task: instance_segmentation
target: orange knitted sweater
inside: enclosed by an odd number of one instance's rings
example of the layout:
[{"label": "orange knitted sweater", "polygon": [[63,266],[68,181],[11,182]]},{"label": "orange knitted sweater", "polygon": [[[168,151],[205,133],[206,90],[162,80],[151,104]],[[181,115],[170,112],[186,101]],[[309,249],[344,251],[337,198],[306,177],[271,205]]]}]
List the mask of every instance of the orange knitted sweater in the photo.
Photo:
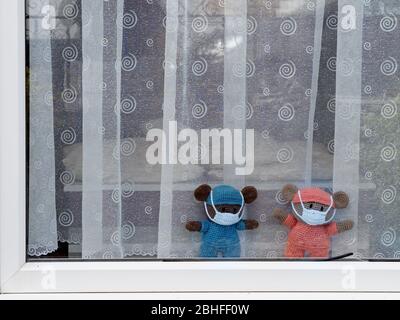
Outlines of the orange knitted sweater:
[{"label": "orange knitted sweater", "polygon": [[325,225],[315,226],[308,225],[296,219],[293,215],[289,214],[287,218],[285,219],[284,224],[291,229],[288,236],[288,244],[294,246],[301,248],[306,250],[314,248],[328,249],[330,246],[330,237],[338,233],[337,224],[334,222]]}]

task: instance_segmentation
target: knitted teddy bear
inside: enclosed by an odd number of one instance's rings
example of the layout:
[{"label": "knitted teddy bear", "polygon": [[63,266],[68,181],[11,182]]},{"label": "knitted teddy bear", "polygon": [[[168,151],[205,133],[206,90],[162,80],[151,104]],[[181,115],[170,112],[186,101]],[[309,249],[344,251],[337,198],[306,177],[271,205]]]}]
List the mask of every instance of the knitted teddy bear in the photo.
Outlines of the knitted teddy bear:
[{"label": "knitted teddy bear", "polygon": [[221,185],[217,186],[212,189],[208,184],[203,184],[194,190],[194,196],[196,200],[204,202],[204,208],[209,220],[201,221],[188,221],[185,228],[190,231],[202,232],[202,242],[200,252],[200,257],[218,257],[219,254],[227,258],[240,257],[240,243],[238,234],[238,230],[254,229],[258,227],[258,222],[255,220],[243,220],[244,206],[254,201],[257,197],[257,189],[248,185],[240,191],[233,187],[228,185]]},{"label": "knitted teddy bear", "polygon": [[290,201],[294,215],[286,213],[281,209],[277,208],[273,210],[273,216],[290,229],[287,243],[284,255],[291,258],[299,258],[304,257],[307,252],[310,257],[319,258],[328,258],[330,247],[330,238],[334,235],[352,229],[354,224],[352,220],[347,220],[340,222],[332,222],[337,210],[348,206],[349,200],[348,195],[342,191],[336,192],[332,195],[319,188],[311,187],[298,190],[296,186],[292,185],[285,185],[282,190],[282,195],[285,200]]}]

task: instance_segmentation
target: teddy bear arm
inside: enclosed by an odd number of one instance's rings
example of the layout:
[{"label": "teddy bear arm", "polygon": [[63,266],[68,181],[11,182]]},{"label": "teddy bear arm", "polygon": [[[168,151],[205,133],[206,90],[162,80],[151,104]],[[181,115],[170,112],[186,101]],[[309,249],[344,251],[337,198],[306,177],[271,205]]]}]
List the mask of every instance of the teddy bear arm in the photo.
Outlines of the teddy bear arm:
[{"label": "teddy bear arm", "polygon": [[249,220],[244,220],[245,225],[245,229],[248,230],[256,229],[259,225],[258,221],[257,221],[253,219],[247,219]]},{"label": "teddy bear arm", "polygon": [[281,224],[284,224],[285,221],[289,215],[289,214],[282,209],[278,208],[275,208],[273,211],[273,217],[277,219]]},{"label": "teddy bear arm", "polygon": [[199,221],[190,221],[186,223],[186,229],[193,232],[200,232],[202,228],[202,223]]},{"label": "teddy bear arm", "polygon": [[343,220],[345,221],[337,222],[337,229],[338,233],[344,232],[352,229],[354,225],[354,222],[351,220]]}]

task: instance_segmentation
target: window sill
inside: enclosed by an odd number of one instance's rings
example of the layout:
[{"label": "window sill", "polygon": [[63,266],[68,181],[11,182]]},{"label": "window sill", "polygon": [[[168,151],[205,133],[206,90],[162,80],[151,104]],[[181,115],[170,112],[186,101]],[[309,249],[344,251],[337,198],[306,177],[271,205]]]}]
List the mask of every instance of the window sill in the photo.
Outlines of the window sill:
[{"label": "window sill", "polygon": [[400,265],[395,262],[255,262],[163,262],[89,262],[27,263],[6,282],[3,287],[2,293],[95,293],[118,292],[122,293],[137,292],[215,292],[369,292],[400,292]]}]

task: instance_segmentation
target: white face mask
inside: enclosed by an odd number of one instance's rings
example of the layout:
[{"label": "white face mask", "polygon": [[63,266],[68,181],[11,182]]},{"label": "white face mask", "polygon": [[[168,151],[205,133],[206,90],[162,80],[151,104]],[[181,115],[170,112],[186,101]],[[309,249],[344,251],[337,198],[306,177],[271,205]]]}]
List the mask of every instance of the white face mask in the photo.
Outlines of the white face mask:
[{"label": "white face mask", "polygon": [[298,191],[298,194],[303,211],[301,215],[298,213],[292,201],[292,205],[293,211],[294,211],[296,215],[306,223],[313,226],[319,225],[326,224],[332,221],[336,213],[336,209],[334,209],[334,211],[331,217],[328,221],[325,220],[328,213],[332,207],[333,205],[333,199],[331,195],[330,200],[330,205],[328,209],[326,211],[322,212],[318,210],[311,209],[305,208],[301,197],[300,191]]},{"label": "white face mask", "polygon": [[222,212],[218,211],[214,204],[213,199],[213,195],[212,190],[210,196],[211,204],[215,212],[215,214],[214,218],[211,217],[208,211],[207,204],[208,203],[204,202],[204,205],[206,213],[209,219],[214,222],[220,225],[224,225],[227,226],[232,225],[237,223],[242,219],[244,210],[244,198],[241,192],[240,194],[242,199],[242,203],[238,213],[234,214],[226,212]]}]

